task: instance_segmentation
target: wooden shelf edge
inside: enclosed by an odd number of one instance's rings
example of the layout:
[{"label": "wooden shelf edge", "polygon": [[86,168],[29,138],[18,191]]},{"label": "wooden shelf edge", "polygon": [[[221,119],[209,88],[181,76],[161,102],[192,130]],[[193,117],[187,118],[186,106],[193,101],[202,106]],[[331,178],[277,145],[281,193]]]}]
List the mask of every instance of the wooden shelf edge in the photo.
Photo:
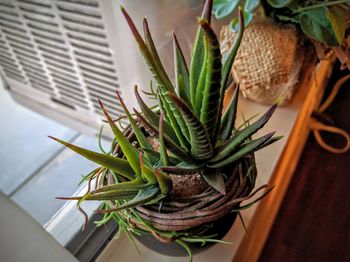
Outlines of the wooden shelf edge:
[{"label": "wooden shelf edge", "polygon": [[286,146],[282,154],[275,170],[269,182],[270,185],[275,185],[276,187],[267,197],[260,202],[258,207],[248,229],[248,237],[243,240],[235,256],[233,261],[257,261],[267,239],[285,195],[303,149],[309,133],[308,123],[311,117],[312,111],[317,108],[321,100],[331,74],[333,66],[333,60],[324,60],[317,67],[316,74],[313,74],[309,83],[311,86],[294,126]]}]

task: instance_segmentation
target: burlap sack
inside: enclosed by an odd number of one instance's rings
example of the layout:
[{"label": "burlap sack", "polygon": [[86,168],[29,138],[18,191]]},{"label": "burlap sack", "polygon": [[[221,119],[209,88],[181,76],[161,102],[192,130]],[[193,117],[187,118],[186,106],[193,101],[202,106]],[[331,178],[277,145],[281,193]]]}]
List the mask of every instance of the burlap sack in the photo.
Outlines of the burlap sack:
[{"label": "burlap sack", "polygon": [[[276,24],[271,18],[258,18],[253,21],[245,30],[241,45],[232,69],[235,81],[239,83],[243,96],[255,101],[267,104],[274,104],[278,98],[283,104],[291,99],[295,89],[301,67],[303,63],[304,51],[299,45],[296,31],[294,27],[290,26],[283,26]],[[231,47],[235,36],[228,26],[222,29],[221,34],[221,40],[223,53]]]}]

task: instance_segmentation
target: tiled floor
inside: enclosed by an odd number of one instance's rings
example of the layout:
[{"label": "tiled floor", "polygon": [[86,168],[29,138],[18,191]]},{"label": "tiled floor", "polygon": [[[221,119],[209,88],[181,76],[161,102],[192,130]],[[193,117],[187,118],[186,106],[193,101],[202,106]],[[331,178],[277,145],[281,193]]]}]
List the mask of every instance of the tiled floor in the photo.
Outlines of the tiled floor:
[{"label": "tiled floor", "polygon": [[65,202],[55,199],[55,196],[71,196],[78,188],[78,183],[82,175],[87,174],[94,166],[94,164],[74,154],[69,150],[48,138],[47,135],[51,135],[87,148],[94,150],[98,150],[98,146],[96,137],[89,137],[81,134],[61,124],[46,118],[14,102],[8,92],[0,86],[0,164],[1,168],[0,181],[0,190],[24,209],[42,225],[46,223]]}]

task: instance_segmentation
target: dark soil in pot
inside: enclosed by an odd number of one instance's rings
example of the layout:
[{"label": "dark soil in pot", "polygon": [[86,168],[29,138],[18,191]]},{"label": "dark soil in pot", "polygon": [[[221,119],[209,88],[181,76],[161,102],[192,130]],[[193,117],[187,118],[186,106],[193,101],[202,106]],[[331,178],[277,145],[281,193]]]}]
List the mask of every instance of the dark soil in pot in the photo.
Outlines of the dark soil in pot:
[{"label": "dark soil in pot", "polygon": [[[188,256],[187,251],[181,246],[175,242],[169,243],[163,243],[154,238],[152,235],[147,235],[139,236],[135,235],[135,238],[141,243],[148,248],[162,254],[170,256],[179,257],[183,257]],[[214,222],[213,227],[209,229],[206,233],[206,235],[217,234],[216,239],[222,239],[228,232],[231,228],[237,216],[237,213],[228,213],[228,214]],[[215,244],[217,244],[209,242],[202,246],[201,247],[201,243],[187,243],[191,249],[193,255],[204,251]]]}]

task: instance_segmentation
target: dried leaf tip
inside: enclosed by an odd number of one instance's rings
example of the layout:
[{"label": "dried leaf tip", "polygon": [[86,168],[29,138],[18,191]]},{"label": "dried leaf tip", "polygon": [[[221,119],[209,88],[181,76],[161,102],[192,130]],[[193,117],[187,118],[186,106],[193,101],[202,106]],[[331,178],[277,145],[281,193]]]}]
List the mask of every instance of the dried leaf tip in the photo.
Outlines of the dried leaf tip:
[{"label": "dried leaf tip", "polygon": [[104,111],[104,106],[100,98],[97,98],[99,104],[102,110],[103,109]]},{"label": "dried leaf tip", "polygon": [[48,137],[56,141],[60,140],[59,139],[52,136],[48,135]]},{"label": "dried leaf tip", "polygon": [[120,95],[119,91],[116,90],[116,94],[118,99],[124,108],[125,104],[122,98],[121,99],[121,95]]}]

